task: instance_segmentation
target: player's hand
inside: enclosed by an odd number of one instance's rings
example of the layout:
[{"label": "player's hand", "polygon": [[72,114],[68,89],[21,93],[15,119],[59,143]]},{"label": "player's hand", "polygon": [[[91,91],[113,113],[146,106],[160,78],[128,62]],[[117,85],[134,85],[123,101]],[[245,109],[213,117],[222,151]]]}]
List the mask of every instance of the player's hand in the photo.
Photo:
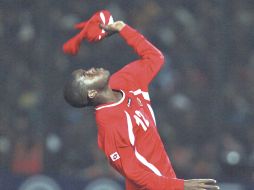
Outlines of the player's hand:
[{"label": "player's hand", "polygon": [[216,184],[216,180],[210,179],[191,179],[189,180],[184,180],[184,190],[218,190],[220,189],[218,185]]},{"label": "player's hand", "polygon": [[75,25],[75,28],[81,30],[80,32],[66,42],[64,43],[63,48],[64,53],[68,54],[75,55],[79,52],[80,46],[83,40],[86,40],[92,43],[101,41],[103,39],[108,36],[108,34],[105,30],[100,27],[99,28],[100,23],[104,24],[105,25],[113,24],[114,22],[113,18],[111,14],[108,10],[100,10],[102,11],[98,11],[91,17],[85,21]]},{"label": "player's hand", "polygon": [[101,24],[100,25],[101,28],[105,30],[108,34],[108,36],[109,36],[115,33],[119,32],[123,29],[126,24],[122,21],[117,21],[112,24],[107,25]]}]

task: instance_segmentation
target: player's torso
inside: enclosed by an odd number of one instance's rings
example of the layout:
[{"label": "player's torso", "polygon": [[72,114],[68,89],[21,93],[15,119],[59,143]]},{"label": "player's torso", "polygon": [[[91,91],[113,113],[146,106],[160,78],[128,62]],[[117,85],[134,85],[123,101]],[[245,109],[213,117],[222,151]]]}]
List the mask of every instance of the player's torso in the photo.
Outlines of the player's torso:
[{"label": "player's torso", "polygon": [[[148,92],[140,89],[132,89],[134,90],[123,91],[124,100],[118,105],[104,109],[103,116],[103,120],[108,119],[107,123],[117,123],[117,125],[123,132],[118,134],[120,134],[128,136],[130,144],[135,148],[136,154],[140,160],[145,160],[144,165],[151,164],[156,167],[152,168],[147,167],[148,170],[152,170],[159,175],[171,175],[172,171],[171,165],[157,130],[155,118],[154,113],[151,106]],[[96,118],[100,120],[100,117]]]}]

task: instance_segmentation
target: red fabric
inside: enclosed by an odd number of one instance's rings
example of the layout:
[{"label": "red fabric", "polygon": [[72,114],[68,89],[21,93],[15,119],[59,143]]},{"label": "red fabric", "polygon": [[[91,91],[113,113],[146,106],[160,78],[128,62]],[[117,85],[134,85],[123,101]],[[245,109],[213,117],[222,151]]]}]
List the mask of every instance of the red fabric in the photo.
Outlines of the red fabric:
[{"label": "red fabric", "polygon": [[113,23],[113,18],[110,12],[106,10],[103,10],[96,12],[90,19],[84,22],[75,25],[75,28],[81,30],[80,33],[79,33],[70,39],[65,43],[64,42],[63,49],[64,53],[74,55],[78,53],[81,43],[84,39],[85,39],[90,42],[96,42],[101,40],[106,37],[107,33],[102,29],[99,26],[100,23],[107,25]]},{"label": "red fabric", "polygon": [[112,89],[121,90],[123,94],[123,98],[119,102],[106,104],[96,107],[96,120],[98,127],[98,145],[103,150],[112,166],[120,173],[126,177],[126,190],[133,190],[143,189],[156,190],[184,190],[183,179],[177,179],[156,127],[156,123],[152,109],[148,91],[148,86],[151,81],[157,74],[164,62],[163,54],[157,49],[140,34],[129,26],[125,26],[119,33],[129,46],[133,47],[137,53],[141,58],[127,65],[122,69],[111,76],[109,84]]}]

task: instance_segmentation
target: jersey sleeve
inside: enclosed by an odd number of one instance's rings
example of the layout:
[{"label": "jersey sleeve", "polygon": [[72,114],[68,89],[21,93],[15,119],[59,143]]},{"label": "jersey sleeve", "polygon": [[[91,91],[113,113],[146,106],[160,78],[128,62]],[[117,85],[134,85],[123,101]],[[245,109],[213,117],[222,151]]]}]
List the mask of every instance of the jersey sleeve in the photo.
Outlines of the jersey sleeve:
[{"label": "jersey sleeve", "polygon": [[128,146],[129,147],[118,147],[119,157],[120,157],[119,162],[121,163],[112,162],[111,160],[111,165],[116,165],[120,164],[124,173],[125,177],[127,178],[135,184],[140,187],[147,189],[155,190],[159,188],[160,186],[160,190],[184,190],[184,186],[183,181],[182,179],[170,178],[162,176],[159,176],[151,171],[147,170],[142,164],[136,157],[135,152],[132,147]]},{"label": "jersey sleeve", "polygon": [[162,176],[159,176],[152,171],[140,162],[135,154],[135,149],[130,143],[128,138],[127,131],[122,131],[120,132],[116,130],[105,130],[104,139],[104,151],[111,166],[124,176],[130,181],[137,186],[145,189],[156,190],[159,186],[161,190],[184,190],[184,182],[182,179],[170,178]]},{"label": "jersey sleeve", "polygon": [[164,63],[164,57],[162,53],[153,45],[141,34],[137,31],[130,27],[131,26],[126,25],[120,32],[120,36],[125,40],[127,44],[133,48],[138,55],[139,55],[140,59],[137,60],[130,63],[124,67],[119,71],[119,75],[121,72],[121,75],[131,77],[133,81],[139,82],[139,85],[146,86],[148,86],[151,81],[156,75]]}]

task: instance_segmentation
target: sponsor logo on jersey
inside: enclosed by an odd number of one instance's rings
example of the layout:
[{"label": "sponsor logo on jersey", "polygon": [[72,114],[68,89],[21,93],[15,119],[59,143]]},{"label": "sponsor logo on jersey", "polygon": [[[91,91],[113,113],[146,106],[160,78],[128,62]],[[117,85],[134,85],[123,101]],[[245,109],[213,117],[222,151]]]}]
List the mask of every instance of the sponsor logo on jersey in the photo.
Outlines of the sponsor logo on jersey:
[{"label": "sponsor logo on jersey", "polygon": [[120,159],[120,157],[118,153],[116,152],[115,152],[110,155],[111,159],[113,162],[119,159]]}]

